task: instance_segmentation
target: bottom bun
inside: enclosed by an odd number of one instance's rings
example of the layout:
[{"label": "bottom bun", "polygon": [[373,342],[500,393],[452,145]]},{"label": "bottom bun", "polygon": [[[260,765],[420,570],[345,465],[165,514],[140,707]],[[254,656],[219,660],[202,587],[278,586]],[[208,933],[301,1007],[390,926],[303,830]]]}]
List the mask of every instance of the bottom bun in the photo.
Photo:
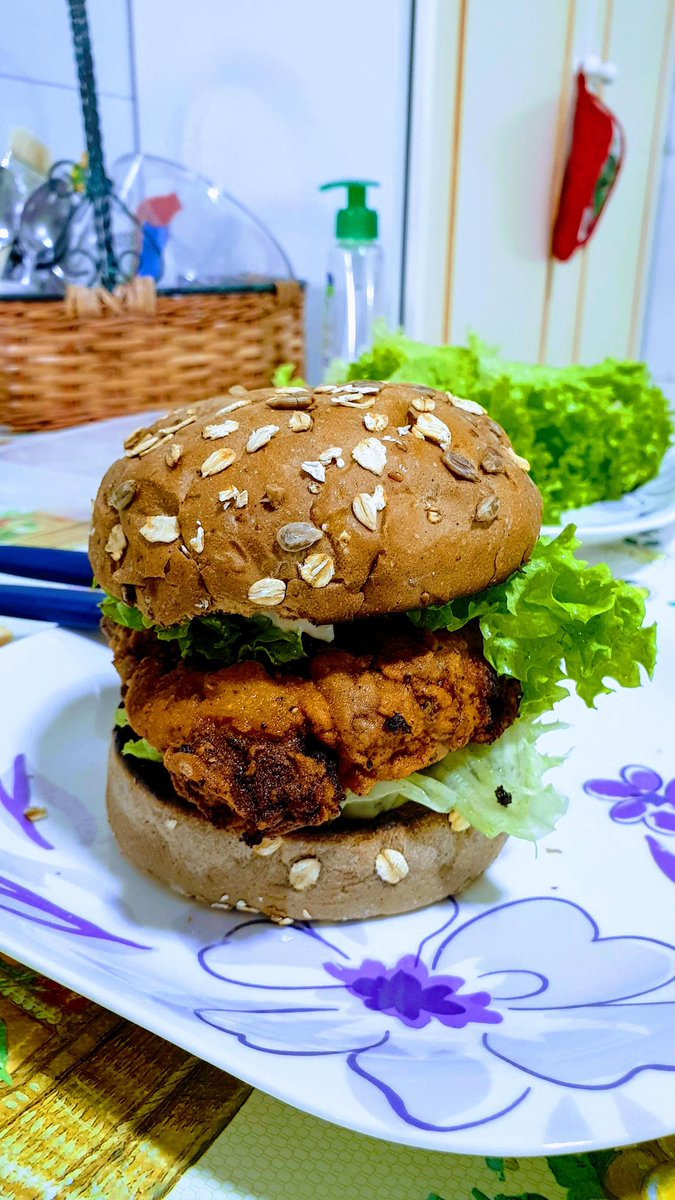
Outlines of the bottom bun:
[{"label": "bottom bun", "polygon": [[262,847],[250,849],[235,831],[217,828],[177,798],[167,784],[168,776],[161,768],[141,766],[122,756],[114,741],[109,762],[107,801],[110,823],[123,853],[131,862],[179,892],[213,906],[260,912],[276,919],[339,921],[397,914],[421,908],[462,891],[494,861],[507,839],[504,834],[490,840],[472,827],[459,833],[452,830],[447,817],[408,803],[369,822],[341,820],[330,825],[301,830],[263,842]]}]

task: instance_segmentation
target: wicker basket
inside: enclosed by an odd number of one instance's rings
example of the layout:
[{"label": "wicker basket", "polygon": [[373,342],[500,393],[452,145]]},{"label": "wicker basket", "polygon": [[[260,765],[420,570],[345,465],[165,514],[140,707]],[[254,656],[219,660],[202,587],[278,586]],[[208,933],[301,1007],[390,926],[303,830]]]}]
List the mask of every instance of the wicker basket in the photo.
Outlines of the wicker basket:
[{"label": "wicker basket", "polygon": [[182,405],[216,394],[236,383],[251,387],[268,385],[276,367],[287,360],[303,371],[303,287],[294,281],[252,285],[239,289],[157,296],[151,279],[136,279],[110,296],[104,289],[71,288],[65,300],[0,300],[0,423],[19,431],[55,429],[153,408]]}]

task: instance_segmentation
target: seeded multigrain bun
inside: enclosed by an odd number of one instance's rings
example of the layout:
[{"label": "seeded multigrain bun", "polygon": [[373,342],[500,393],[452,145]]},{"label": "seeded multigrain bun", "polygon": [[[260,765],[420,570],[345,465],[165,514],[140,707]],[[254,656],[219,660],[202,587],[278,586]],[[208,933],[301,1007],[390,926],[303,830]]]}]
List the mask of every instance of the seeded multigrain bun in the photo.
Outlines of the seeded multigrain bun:
[{"label": "seeded multigrain bun", "polygon": [[398,914],[437,902],[462,891],[491,865],[506,841],[504,834],[490,840],[460,818],[451,822],[447,817],[411,803],[369,822],[341,821],[263,840],[257,847],[249,847],[234,829],[218,828],[178,799],[170,788],[158,781],[158,768],[123,758],[114,739],[109,762],[107,800],[109,821],[122,850],[129,861],[179,892],[215,906],[264,913],[276,920],[344,920]]},{"label": "seeded multigrain bun", "polygon": [[170,414],[127,440],[124,456],[107,471],[95,503],[90,555],[98,583],[113,596],[136,605],[153,621],[166,626],[213,610],[249,615],[269,611],[281,617],[325,623],[406,610],[473,593],[509,577],[530,555],[541,526],[541,497],[527,474],[527,463],[513,452],[508,437],[478,406],[429,388],[367,382],[334,387],[233,392]]}]

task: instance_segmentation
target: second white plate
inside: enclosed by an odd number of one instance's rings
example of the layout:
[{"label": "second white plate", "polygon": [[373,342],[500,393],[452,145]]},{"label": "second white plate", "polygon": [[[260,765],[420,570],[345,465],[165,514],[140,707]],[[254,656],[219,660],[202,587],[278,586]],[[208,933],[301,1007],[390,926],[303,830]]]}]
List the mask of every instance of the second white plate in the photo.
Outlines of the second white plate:
[{"label": "second white plate", "polygon": [[572,523],[577,526],[577,534],[581,542],[586,545],[609,543],[638,534],[662,528],[675,520],[675,449],[671,449],[665,457],[659,474],[643,486],[615,501],[600,502],[566,512],[560,523],[542,526],[542,533],[555,537],[565,525]]}]

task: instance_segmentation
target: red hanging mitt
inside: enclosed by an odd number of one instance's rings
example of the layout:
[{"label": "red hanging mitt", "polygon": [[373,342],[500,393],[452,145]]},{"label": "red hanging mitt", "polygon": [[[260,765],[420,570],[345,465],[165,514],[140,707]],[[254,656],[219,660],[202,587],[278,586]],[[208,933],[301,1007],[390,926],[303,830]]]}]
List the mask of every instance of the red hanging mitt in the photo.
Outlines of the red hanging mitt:
[{"label": "red hanging mitt", "polygon": [[559,205],[552,236],[552,256],[565,262],[578,247],[583,245],[590,239],[616,180],[623,160],[625,144],[624,130],[618,120],[588,87],[584,73],[580,71],[577,77],[577,96],[571,146],[561,190]]}]

